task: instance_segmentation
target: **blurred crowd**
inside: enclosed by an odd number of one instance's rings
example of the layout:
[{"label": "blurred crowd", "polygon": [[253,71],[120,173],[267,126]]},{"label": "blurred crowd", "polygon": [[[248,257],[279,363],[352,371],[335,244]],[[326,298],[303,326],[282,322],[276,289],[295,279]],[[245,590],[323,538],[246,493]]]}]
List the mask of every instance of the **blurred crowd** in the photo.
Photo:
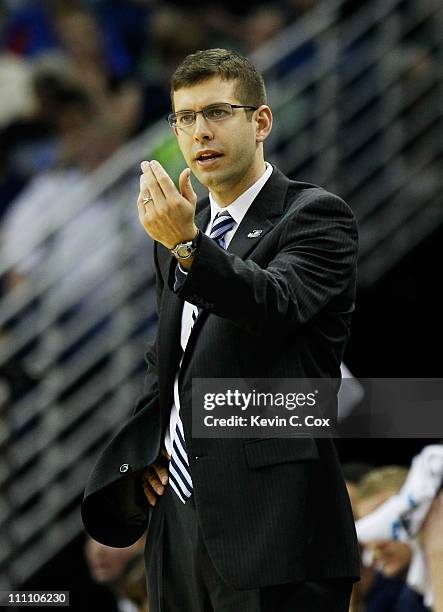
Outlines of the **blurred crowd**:
[{"label": "blurred crowd", "polygon": [[65,0],[9,0],[0,6],[0,216],[4,215],[11,201],[37,173],[55,168],[78,167],[86,171],[94,169],[128,139],[169,111],[169,79],[174,68],[188,52],[209,46],[228,46],[249,54],[281,29],[315,4],[315,0],[287,0],[275,3],[249,2],[247,8],[235,2],[212,3],[166,2],[158,0]]},{"label": "blurred crowd", "polygon": [[[286,27],[320,4],[319,0],[280,0],[271,4],[260,0],[252,0],[245,5],[231,0],[223,2],[199,2],[148,0],[6,0],[0,4],[0,221],[13,200],[30,180],[39,173],[53,169],[75,167],[87,172],[95,168],[130,138],[170,111],[169,84],[171,73],[187,53],[206,47],[227,46],[249,55]],[[369,4],[368,0],[346,0],[341,8],[342,18],[348,18],[362,5]],[[281,69],[288,70],[288,63],[301,63],[313,53],[312,47],[303,45],[295,56],[290,56]],[[414,53],[410,63],[421,61]],[[412,0],[405,0],[406,11]]]}]

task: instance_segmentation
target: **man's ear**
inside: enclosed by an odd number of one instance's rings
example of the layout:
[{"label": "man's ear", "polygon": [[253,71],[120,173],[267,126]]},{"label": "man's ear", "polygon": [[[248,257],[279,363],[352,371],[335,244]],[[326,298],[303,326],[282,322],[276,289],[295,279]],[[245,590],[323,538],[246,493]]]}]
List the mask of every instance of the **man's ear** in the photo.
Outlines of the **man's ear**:
[{"label": "man's ear", "polygon": [[273,118],[272,112],[269,106],[265,105],[261,105],[257,110],[255,119],[256,125],[256,142],[263,142],[268,136],[272,130]]}]

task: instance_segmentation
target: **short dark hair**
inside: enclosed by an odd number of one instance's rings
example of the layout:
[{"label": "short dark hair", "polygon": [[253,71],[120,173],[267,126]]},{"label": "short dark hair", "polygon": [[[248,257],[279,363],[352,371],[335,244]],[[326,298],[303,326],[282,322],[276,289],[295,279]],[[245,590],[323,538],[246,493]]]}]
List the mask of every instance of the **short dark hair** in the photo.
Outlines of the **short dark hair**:
[{"label": "short dark hair", "polygon": [[226,81],[234,80],[237,82],[235,89],[236,98],[243,104],[259,107],[267,102],[266,91],[263,78],[249,60],[236,51],[217,48],[202,50],[188,55],[177,68],[171,77],[171,102],[173,107],[173,98],[174,92],[182,88],[189,87],[217,76]]}]

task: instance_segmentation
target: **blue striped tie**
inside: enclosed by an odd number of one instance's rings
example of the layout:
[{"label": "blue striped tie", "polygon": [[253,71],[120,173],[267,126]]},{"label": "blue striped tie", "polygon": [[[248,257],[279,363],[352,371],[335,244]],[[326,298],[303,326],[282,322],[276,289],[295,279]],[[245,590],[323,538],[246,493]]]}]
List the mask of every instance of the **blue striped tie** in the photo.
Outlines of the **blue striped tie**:
[{"label": "blue striped tie", "polygon": [[213,223],[210,234],[210,238],[214,239],[222,248],[226,248],[225,241],[225,237],[226,233],[233,229],[236,222],[232,217],[228,211],[220,211],[216,216]]},{"label": "blue striped tie", "polygon": [[[180,411],[178,411],[172,453],[169,468],[169,479],[170,485],[183,503],[192,495],[193,486],[191,476],[189,470],[189,464],[182,421],[180,415]],[[226,248],[225,239],[225,235],[234,227],[236,223],[227,210],[219,213],[215,217],[209,237],[214,239],[220,247]],[[198,314],[198,310],[195,306],[191,314],[194,324]]]}]

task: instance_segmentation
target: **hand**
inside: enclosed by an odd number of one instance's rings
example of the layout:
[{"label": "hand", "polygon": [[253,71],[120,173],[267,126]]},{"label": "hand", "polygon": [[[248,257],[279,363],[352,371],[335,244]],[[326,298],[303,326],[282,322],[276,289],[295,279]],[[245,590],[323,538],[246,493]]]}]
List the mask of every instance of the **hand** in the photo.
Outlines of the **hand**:
[{"label": "hand", "polygon": [[[172,180],[160,164],[156,160],[149,162],[143,161],[141,165],[142,173],[140,180],[140,192],[137,202],[140,222],[148,234],[155,240],[159,242],[169,249],[174,248],[178,243],[193,240],[198,232],[194,220],[197,197],[192,187],[190,179],[190,169],[186,168],[180,175],[179,180],[180,193],[176,188]],[[150,196],[152,200],[144,204],[143,199]]]},{"label": "hand", "polygon": [[162,448],[161,454],[157,461],[147,467],[142,474],[143,489],[150,505],[155,506],[157,502],[157,495],[163,495],[165,491],[165,487],[168,483],[168,472],[167,465],[165,460],[169,461],[170,455]]},{"label": "hand", "polygon": [[409,544],[400,541],[386,540],[373,540],[365,545],[373,551],[373,557],[375,568],[382,572],[385,577],[392,577],[401,574],[409,565],[412,555],[412,550]]}]

